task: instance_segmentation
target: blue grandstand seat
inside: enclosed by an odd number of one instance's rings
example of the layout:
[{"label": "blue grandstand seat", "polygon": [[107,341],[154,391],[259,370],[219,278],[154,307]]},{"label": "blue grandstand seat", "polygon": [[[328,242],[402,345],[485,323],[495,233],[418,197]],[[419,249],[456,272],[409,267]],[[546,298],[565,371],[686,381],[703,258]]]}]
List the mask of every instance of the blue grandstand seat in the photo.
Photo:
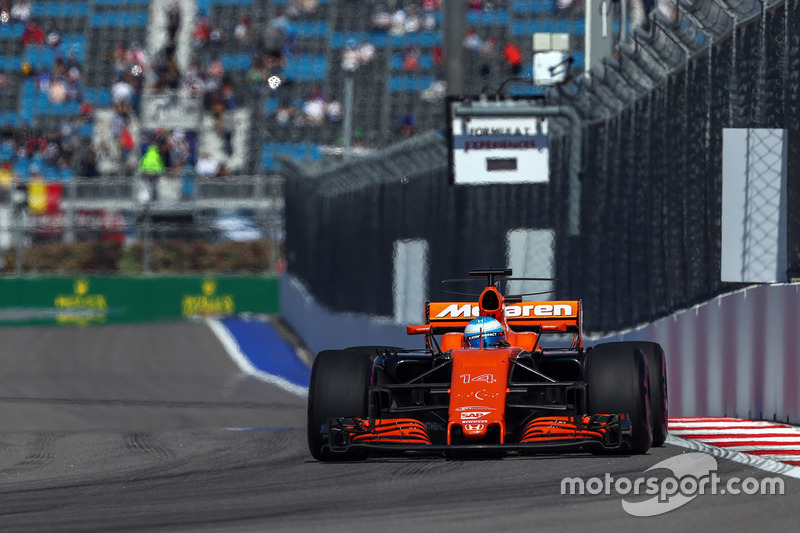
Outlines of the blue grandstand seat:
[{"label": "blue grandstand seat", "polygon": [[554,5],[552,0],[516,0],[511,3],[512,12],[518,14],[544,14],[553,13],[554,9]]},{"label": "blue grandstand seat", "polygon": [[509,17],[507,10],[491,10],[489,11],[471,11],[467,13],[466,21],[469,26],[485,26],[504,25],[508,23]]},{"label": "blue grandstand seat", "polygon": [[437,31],[422,31],[415,33],[408,33],[401,35],[391,36],[391,42],[393,46],[398,47],[412,46],[425,47],[432,47],[442,43],[442,34]]},{"label": "blue grandstand seat", "polygon": [[107,88],[98,87],[100,88],[85,88],[83,91],[83,99],[96,107],[108,107],[112,105],[110,90]]},{"label": "blue grandstand seat", "polygon": [[50,181],[59,180],[59,172],[57,167],[51,165],[47,165],[43,168],[42,173],[46,180]]},{"label": "blue grandstand seat", "polygon": [[310,20],[308,21],[296,21],[290,22],[287,29],[288,33],[293,34],[299,37],[327,37],[329,28],[327,20]]},{"label": "blue grandstand seat", "polygon": [[24,25],[20,23],[0,25],[0,39],[18,39],[22,37],[24,30]]},{"label": "blue grandstand seat", "polygon": [[13,166],[14,170],[18,177],[24,179],[28,177],[29,171],[29,160],[23,157],[17,159]]},{"label": "blue grandstand seat", "polygon": [[86,137],[91,138],[93,134],[93,126],[91,123],[87,123],[80,126],[79,131],[79,135],[82,137]]},{"label": "blue grandstand seat", "polygon": [[20,69],[22,62],[21,58],[17,56],[0,56],[0,69],[8,71],[17,71]]},{"label": "blue grandstand seat", "polygon": [[[264,103],[264,112],[269,115],[273,115],[276,113],[280,106],[281,101],[280,98],[267,98]],[[301,109],[304,103],[303,98],[294,98],[290,103],[294,108]]]},{"label": "blue grandstand seat", "polygon": [[[0,160],[4,161],[9,160],[14,156],[14,147],[5,145],[0,145]],[[0,125],[4,125],[7,124],[2,121],[2,116],[0,116]]]},{"label": "blue grandstand seat", "polygon": [[389,89],[394,92],[411,91],[421,91],[430,87],[436,79],[431,76],[401,76],[397,75],[389,77]]},{"label": "blue grandstand seat", "polygon": [[238,53],[234,54],[224,54],[219,57],[225,69],[229,71],[248,70],[252,63],[252,56],[248,53]]},{"label": "blue grandstand seat", "polygon": [[277,154],[285,155],[298,160],[308,160],[317,161],[322,159],[322,155],[319,145],[311,143],[266,143],[262,149],[261,170],[272,171],[278,170],[279,164],[274,156]]},{"label": "blue grandstand seat", "polygon": [[131,6],[129,7],[140,6],[146,6],[150,4],[151,0],[94,0],[94,6],[124,7]]},{"label": "blue grandstand seat", "polygon": [[23,53],[22,61],[30,63],[33,68],[49,68],[55,63],[56,57],[60,55],[65,58],[70,52],[74,52],[79,61],[85,61],[85,36],[78,34],[63,35],[61,44],[57,48],[30,46],[26,47]]},{"label": "blue grandstand seat", "polygon": [[325,56],[316,54],[297,54],[290,59],[287,63],[285,71],[287,79],[298,81],[320,81],[324,80],[327,72],[327,61]]},{"label": "blue grandstand seat", "polygon": [[138,11],[100,12],[93,12],[90,18],[90,25],[93,27],[146,27],[148,22],[148,10],[136,10]]},{"label": "blue grandstand seat", "polygon": [[343,48],[350,43],[359,43],[366,40],[370,42],[376,47],[385,47],[389,41],[389,36],[384,33],[358,32],[334,32],[331,41],[332,48],[336,49]]},{"label": "blue grandstand seat", "polygon": [[[288,4],[290,0],[272,0],[272,3],[276,5],[284,5]],[[318,0],[318,4],[322,5],[330,2],[330,0]]]},{"label": "blue grandstand seat", "polygon": [[63,168],[58,171],[58,176],[61,181],[70,181],[75,175],[74,169],[70,168]]},{"label": "blue grandstand seat", "polygon": [[37,0],[32,7],[32,15],[35,17],[84,17],[88,15],[89,11],[89,2],[83,2],[46,1]]}]

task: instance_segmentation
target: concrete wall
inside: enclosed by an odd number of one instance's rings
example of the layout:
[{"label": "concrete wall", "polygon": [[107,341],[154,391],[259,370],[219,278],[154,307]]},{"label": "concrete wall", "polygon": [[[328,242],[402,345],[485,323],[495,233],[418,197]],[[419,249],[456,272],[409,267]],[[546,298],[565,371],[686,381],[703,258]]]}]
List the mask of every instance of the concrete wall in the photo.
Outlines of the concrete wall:
[{"label": "concrete wall", "polygon": [[658,342],[664,347],[667,357],[670,416],[726,416],[786,421],[800,423],[800,294],[800,284],[777,284],[756,286],[728,294],[634,330],[607,337],[602,341],[625,340],[649,340]]},{"label": "concrete wall", "polygon": [[382,345],[412,348],[422,348],[424,344],[423,336],[407,336],[405,324],[399,324],[389,317],[381,317],[356,314],[335,314],[319,305],[298,280],[287,274],[282,276],[280,294],[281,300],[280,304],[282,317],[303,340],[306,346],[315,354],[326,349],[336,349],[360,345]]}]

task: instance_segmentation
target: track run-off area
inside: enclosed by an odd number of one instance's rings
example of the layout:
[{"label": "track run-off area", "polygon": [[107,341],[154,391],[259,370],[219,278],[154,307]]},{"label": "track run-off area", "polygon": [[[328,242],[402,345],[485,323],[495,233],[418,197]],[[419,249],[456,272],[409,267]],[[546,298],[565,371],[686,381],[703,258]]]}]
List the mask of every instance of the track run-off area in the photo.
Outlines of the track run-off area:
[{"label": "track run-off area", "polygon": [[[0,531],[222,531],[309,530],[350,531],[358,527],[387,531],[543,531],[613,530],[633,527],[653,531],[698,530],[796,530],[800,489],[795,455],[800,447],[800,434],[790,425],[727,419],[674,419],[668,444],[641,456],[544,455],[455,459],[422,456],[376,457],[360,463],[317,463],[306,450],[305,399],[300,381],[307,370],[290,358],[276,335],[246,324],[174,322],[158,324],[88,327],[25,327],[0,329]],[[657,478],[658,487],[668,489],[689,463],[701,465],[722,480],[718,492],[686,493],[681,505],[668,510],[650,495],[622,494],[626,488]],[[784,494],[762,494],[754,490],[772,478],[780,479]],[[566,478],[584,494],[562,494]],[[725,489],[739,486],[738,495]]]}]

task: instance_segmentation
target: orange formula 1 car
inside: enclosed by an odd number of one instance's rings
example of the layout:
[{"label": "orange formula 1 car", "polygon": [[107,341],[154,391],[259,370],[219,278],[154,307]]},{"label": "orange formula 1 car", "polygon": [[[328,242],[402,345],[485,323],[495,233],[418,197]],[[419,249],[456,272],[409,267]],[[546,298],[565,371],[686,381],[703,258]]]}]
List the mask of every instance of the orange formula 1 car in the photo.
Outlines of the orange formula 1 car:
[{"label": "orange formula 1 car", "polygon": [[[372,453],[418,452],[435,453],[495,451],[521,452],[596,451],[641,454],[665,441],[667,434],[667,389],[664,351],[656,342],[623,342],[600,344],[585,350],[581,332],[581,301],[524,301],[522,297],[540,293],[504,297],[498,288],[500,281],[555,282],[538,278],[511,278],[511,269],[470,271],[470,280],[445,280],[442,285],[487,280],[476,302],[433,302],[426,304],[424,325],[408,326],[407,333],[425,335],[427,350],[408,350],[392,347],[365,346],[320,352],[313,365],[308,398],[308,445],[313,457],[326,461],[363,459]],[[469,293],[444,291],[462,295]]]}]

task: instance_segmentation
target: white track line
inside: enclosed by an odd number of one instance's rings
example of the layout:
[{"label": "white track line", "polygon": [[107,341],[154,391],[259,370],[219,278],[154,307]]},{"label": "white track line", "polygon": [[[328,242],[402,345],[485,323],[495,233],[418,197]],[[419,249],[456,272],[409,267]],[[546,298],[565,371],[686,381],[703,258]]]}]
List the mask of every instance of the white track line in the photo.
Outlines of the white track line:
[{"label": "white track line", "polygon": [[745,438],[749,434],[767,433],[784,435],[788,437],[793,436],[800,438],[800,432],[795,428],[759,426],[747,429],[715,429],[711,430],[701,429],[677,429],[669,425],[669,431],[688,436],[695,435],[712,435],[716,436],[731,435],[740,435]]},{"label": "white track line", "polygon": [[219,320],[207,318],[205,322],[218,339],[228,354],[242,372],[301,397],[307,397],[308,393],[307,388],[294,384],[283,378],[260,370],[256,368],[242,351],[235,339],[230,332]]},{"label": "white track line", "polygon": [[[746,445],[720,446],[726,449],[734,451],[747,452],[747,453],[755,451],[792,451],[796,450],[800,451],[800,442],[793,445],[784,445],[780,444],[768,445]],[[800,456],[798,456],[796,460],[800,461]]]},{"label": "white track line", "polygon": [[775,460],[759,456],[755,456],[731,450],[718,448],[696,440],[689,440],[669,435],[666,442],[670,444],[709,454],[716,457],[733,461],[765,471],[800,479],[800,467],[786,464]]}]

